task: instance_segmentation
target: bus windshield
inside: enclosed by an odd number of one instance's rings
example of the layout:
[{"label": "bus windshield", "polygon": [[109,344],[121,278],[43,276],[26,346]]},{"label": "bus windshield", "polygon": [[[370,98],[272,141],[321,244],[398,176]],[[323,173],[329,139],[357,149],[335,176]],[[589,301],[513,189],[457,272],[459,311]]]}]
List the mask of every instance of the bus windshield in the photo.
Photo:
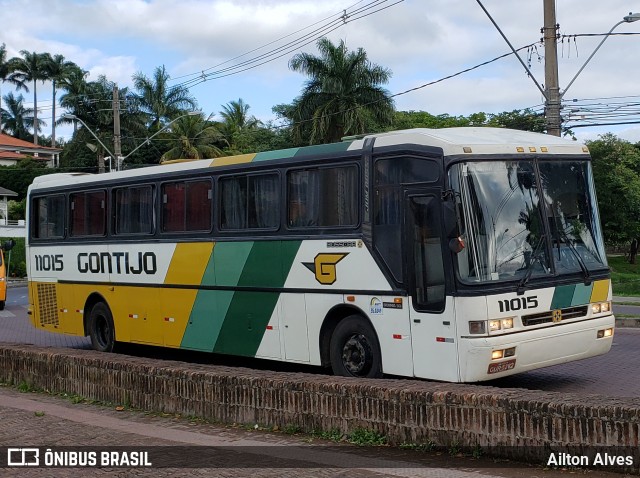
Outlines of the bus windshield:
[{"label": "bus windshield", "polygon": [[459,227],[466,246],[457,256],[459,278],[464,282],[476,282],[514,280],[527,282],[530,278],[579,273],[588,279],[591,271],[607,268],[605,252],[597,209],[590,163],[583,160],[533,160],[456,163],[449,171],[449,179],[457,200]]}]

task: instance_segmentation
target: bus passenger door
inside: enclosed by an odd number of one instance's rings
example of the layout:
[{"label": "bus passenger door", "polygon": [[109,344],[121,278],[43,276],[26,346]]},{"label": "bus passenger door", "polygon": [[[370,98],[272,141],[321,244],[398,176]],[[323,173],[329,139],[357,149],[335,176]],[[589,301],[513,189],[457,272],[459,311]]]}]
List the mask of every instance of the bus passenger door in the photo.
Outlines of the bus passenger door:
[{"label": "bus passenger door", "polygon": [[445,274],[443,256],[443,235],[440,190],[435,189],[405,190],[405,275],[411,297],[410,315],[414,372],[415,376],[439,380],[458,381],[457,341],[452,297],[445,296]]}]

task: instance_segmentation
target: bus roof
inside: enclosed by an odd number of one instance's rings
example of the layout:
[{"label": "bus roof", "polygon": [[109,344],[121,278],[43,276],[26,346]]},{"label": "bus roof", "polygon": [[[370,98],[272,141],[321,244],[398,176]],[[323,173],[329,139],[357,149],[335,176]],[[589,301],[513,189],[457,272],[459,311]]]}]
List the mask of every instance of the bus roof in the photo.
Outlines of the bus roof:
[{"label": "bus roof", "polygon": [[460,127],[456,128],[431,129],[420,128],[367,135],[357,139],[349,138],[342,142],[313,146],[293,148],[209,159],[176,161],[166,164],[97,175],[82,173],[58,173],[36,177],[33,182],[33,187],[53,187],[61,185],[94,182],[99,177],[101,182],[111,179],[122,179],[212,167],[219,167],[279,159],[295,158],[345,152],[356,152],[362,149],[366,139],[374,139],[374,149],[399,145],[427,146],[441,148],[445,156],[457,155],[500,154],[582,154],[589,153],[586,147],[578,142],[544,134],[501,128],[479,127]]}]

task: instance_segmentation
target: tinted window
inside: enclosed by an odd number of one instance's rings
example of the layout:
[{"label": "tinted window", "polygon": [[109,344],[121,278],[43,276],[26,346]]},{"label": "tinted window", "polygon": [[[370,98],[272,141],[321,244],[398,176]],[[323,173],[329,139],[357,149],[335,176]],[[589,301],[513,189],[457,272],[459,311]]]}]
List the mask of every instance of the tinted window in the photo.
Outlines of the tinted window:
[{"label": "tinted window", "polygon": [[64,207],[65,203],[65,199],[63,195],[56,195],[47,197],[34,199],[32,208],[33,216],[33,229],[32,233],[34,238],[46,239],[49,238],[60,238],[64,236],[64,220],[65,212]]},{"label": "tinted window", "polygon": [[153,232],[154,217],[153,198],[153,189],[151,185],[145,186],[115,189],[115,234],[149,234]]},{"label": "tinted window", "polygon": [[221,210],[220,225],[221,229],[273,229],[279,226],[279,182],[277,174],[260,175],[242,176],[225,178],[220,181],[221,201]]},{"label": "tinted window", "polygon": [[432,160],[420,158],[404,157],[377,160],[375,164],[375,185],[406,184],[422,182],[433,182],[439,180],[440,170],[438,163]]},{"label": "tinted window", "polygon": [[288,226],[293,227],[314,227],[353,226],[358,224],[359,211],[358,194],[359,190],[357,168],[353,166],[342,167],[322,168],[299,170],[289,172],[287,184],[288,196]]},{"label": "tinted window", "polygon": [[103,236],[106,232],[106,191],[93,191],[89,192],[74,193],[70,195],[70,236]]},{"label": "tinted window", "polygon": [[162,185],[162,232],[207,231],[211,229],[212,205],[212,189],[211,180],[204,180],[169,183]]}]

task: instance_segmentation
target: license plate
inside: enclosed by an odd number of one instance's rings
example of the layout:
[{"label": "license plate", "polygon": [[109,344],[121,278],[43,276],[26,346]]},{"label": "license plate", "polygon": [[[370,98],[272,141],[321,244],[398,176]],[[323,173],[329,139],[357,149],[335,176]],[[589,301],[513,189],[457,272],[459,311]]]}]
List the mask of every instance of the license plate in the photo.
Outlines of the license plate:
[{"label": "license plate", "polygon": [[512,359],[503,362],[490,364],[488,368],[488,374],[493,374],[511,370],[515,367],[516,359]]}]

